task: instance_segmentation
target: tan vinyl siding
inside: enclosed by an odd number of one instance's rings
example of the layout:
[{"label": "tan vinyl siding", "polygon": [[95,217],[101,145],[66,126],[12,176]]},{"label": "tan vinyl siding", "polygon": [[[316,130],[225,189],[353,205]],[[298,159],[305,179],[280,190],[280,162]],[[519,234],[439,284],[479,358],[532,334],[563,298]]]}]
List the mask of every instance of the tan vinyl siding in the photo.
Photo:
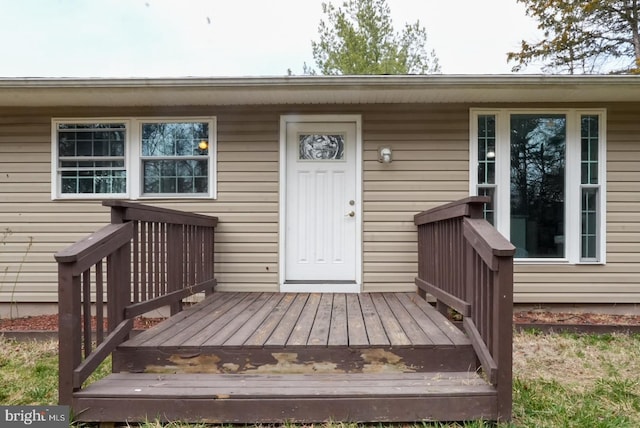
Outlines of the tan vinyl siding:
[{"label": "tan vinyl siding", "polygon": [[274,113],[248,112],[217,113],[218,135],[218,189],[217,200],[208,204],[208,209],[201,212],[217,215],[221,219],[217,231],[216,254],[216,275],[222,290],[263,291],[278,291],[278,256],[279,164],[279,115]]},{"label": "tan vinyl siding", "polygon": [[[343,106],[285,106],[210,108],[120,109],[67,109],[0,110],[0,302],[55,302],[57,298],[55,252],[101,227],[109,221],[109,212],[97,201],[51,201],[51,117],[212,116],[217,117],[217,199],[155,200],[146,202],[167,207],[214,215],[220,218],[216,247],[216,268],[221,289],[278,291],[279,264],[279,122],[281,114],[361,114],[363,149],[363,278],[365,291],[412,290],[417,268],[416,237],[413,216],[418,212],[469,195],[469,105],[445,104],[441,105]],[[516,265],[516,302],[613,303],[636,303],[640,301],[640,138],[640,107],[628,105],[608,105],[607,202],[607,265]],[[393,162],[387,166],[377,162],[377,149],[389,145],[393,151]]]},{"label": "tan vinyl siding", "polygon": [[[468,195],[468,110],[462,106],[426,106],[376,107],[363,114],[364,169],[363,198],[364,217],[363,232],[363,279],[365,291],[415,290],[414,280],[417,270],[417,238],[413,217],[416,213]],[[393,151],[393,163],[383,164],[377,161],[377,149],[382,146],[390,146]]]},{"label": "tan vinyl siding", "polygon": [[67,205],[52,204],[50,199],[51,191],[50,177],[51,153],[51,124],[49,116],[28,113],[22,114],[16,111],[2,111],[0,115],[0,302],[46,302],[57,301],[57,270],[52,256],[55,252],[104,224],[109,217],[88,204],[79,204],[71,211]]}]

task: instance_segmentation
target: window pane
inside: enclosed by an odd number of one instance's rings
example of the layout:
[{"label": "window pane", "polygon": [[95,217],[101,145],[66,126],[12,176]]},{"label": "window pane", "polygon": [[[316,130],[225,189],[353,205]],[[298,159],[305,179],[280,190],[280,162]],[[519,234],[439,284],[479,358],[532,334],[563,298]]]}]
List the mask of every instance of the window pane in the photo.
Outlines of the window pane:
[{"label": "window pane", "polygon": [[479,187],[477,192],[479,196],[489,196],[492,200],[483,207],[483,213],[484,217],[490,224],[495,225],[495,186],[490,187]]},{"label": "window pane", "polygon": [[166,177],[175,177],[177,174],[177,162],[175,161],[161,161],[159,162],[160,166],[160,175]]},{"label": "window pane", "polygon": [[[202,122],[193,123],[187,122],[169,122],[165,123],[146,123],[142,125],[143,185],[144,193],[191,194],[208,193],[209,145],[209,124]],[[204,187],[201,183],[207,183]]]},{"label": "window pane", "polygon": [[142,162],[145,175],[144,180],[144,189],[145,193],[170,193],[187,194],[208,193],[208,160],[162,160],[154,161],[146,160]]},{"label": "window pane", "polygon": [[100,124],[57,124],[58,152],[58,168],[62,194],[93,194],[126,193],[125,144],[125,124],[109,123]]},{"label": "window pane", "polygon": [[511,116],[511,167],[510,182],[511,216],[511,241],[516,247],[516,258],[557,258],[564,257],[565,228],[564,226],[565,194],[566,115],[542,114],[519,114]]},{"label": "window pane", "polygon": [[598,130],[599,124],[599,117],[596,115],[585,115],[581,117],[581,184],[598,184],[598,145],[599,134]]},{"label": "window pane", "polygon": [[95,194],[126,193],[126,175],[125,171],[111,170],[104,171],[100,170],[81,170],[79,171],[63,171],[61,182],[61,193],[66,194],[80,193],[87,194]]},{"label": "window pane", "polygon": [[123,140],[113,141],[111,142],[110,147],[110,156],[124,156],[125,149],[124,140],[123,138]]},{"label": "window pane", "polygon": [[340,134],[301,134],[298,136],[299,152],[299,160],[340,160],[344,159],[345,136]]},{"label": "window pane", "polygon": [[145,176],[144,181],[144,190],[143,188],[144,193],[160,193],[160,181],[159,177],[149,176]]},{"label": "window pane", "polygon": [[75,134],[70,132],[58,132],[58,148],[59,156],[75,156]]},{"label": "window pane", "polygon": [[598,234],[597,227],[598,188],[583,188],[581,196],[581,259],[593,259],[597,258],[597,238]]},{"label": "window pane", "polygon": [[146,157],[152,156],[163,157],[186,156],[190,157],[197,156],[208,156],[208,138],[209,128],[207,123],[197,123],[144,123],[142,126],[142,155]]},{"label": "window pane", "polygon": [[77,150],[77,156],[85,156],[89,157],[93,155],[93,145],[91,140],[78,140],[76,144]]},{"label": "window pane", "polygon": [[482,115],[478,117],[478,184],[495,184],[495,167],[496,149],[495,144],[496,140],[495,135],[495,115]]},{"label": "window pane", "polygon": [[160,179],[160,193],[176,193],[176,177],[172,176],[173,177],[164,177]]}]

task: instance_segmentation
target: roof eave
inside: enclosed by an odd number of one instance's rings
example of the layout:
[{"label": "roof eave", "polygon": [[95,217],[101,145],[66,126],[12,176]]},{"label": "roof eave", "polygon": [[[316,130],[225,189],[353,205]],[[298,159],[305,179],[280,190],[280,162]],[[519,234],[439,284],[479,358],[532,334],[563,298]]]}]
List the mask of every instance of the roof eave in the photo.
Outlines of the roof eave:
[{"label": "roof eave", "polygon": [[640,100],[640,76],[592,76],[524,75],[405,75],[401,76],[292,76],[282,77],[164,78],[142,79],[138,78],[116,79],[92,78],[0,78],[0,106],[127,106],[287,104],[430,103],[451,103],[455,102],[476,103],[547,102],[636,102]]}]

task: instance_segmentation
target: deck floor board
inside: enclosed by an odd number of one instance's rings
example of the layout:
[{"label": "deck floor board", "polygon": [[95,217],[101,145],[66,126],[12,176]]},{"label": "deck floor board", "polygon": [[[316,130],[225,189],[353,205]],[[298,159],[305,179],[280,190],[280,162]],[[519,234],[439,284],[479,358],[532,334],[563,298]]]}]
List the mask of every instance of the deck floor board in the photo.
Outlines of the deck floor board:
[{"label": "deck floor board", "polygon": [[346,294],[337,294],[334,295],[329,336],[328,342],[328,346],[340,346],[348,343],[348,330],[347,309]]},{"label": "deck floor board", "polygon": [[259,296],[259,294],[251,294],[245,296],[242,300],[234,304],[222,315],[218,318],[199,329],[199,331],[186,340],[180,341],[180,339],[175,340],[183,347],[196,346],[200,346],[210,340],[210,338],[218,334],[224,335],[233,333],[238,327],[238,320],[242,317],[249,307]]},{"label": "deck floor board", "polygon": [[265,347],[281,347],[285,346],[294,329],[308,298],[308,294],[298,294],[295,298],[291,305],[282,318],[280,322],[271,335],[265,343]]},{"label": "deck floor board", "polygon": [[413,345],[433,344],[433,342],[428,335],[423,329],[411,316],[408,311],[398,299],[396,295],[390,293],[385,295],[385,299],[390,309],[403,329],[403,330]]},{"label": "deck floor board", "polygon": [[390,344],[389,339],[386,334],[379,315],[376,310],[371,294],[364,294],[359,296],[362,311],[369,342],[370,346],[389,346]]},{"label": "deck floor board", "polygon": [[391,345],[392,346],[408,346],[413,345],[397,319],[389,307],[384,295],[376,293],[371,296],[375,307]]},{"label": "deck floor board", "polygon": [[237,347],[244,345],[249,338],[255,333],[258,328],[280,302],[284,296],[283,294],[275,293],[263,293],[263,296],[267,297],[267,299],[263,306],[262,306],[229,338],[224,342],[224,346]]},{"label": "deck floor board", "polygon": [[307,345],[310,346],[327,346],[330,329],[332,307],[333,307],[333,294],[322,294],[311,331]]},{"label": "deck floor board", "polygon": [[[432,321],[432,325],[447,337],[444,340],[449,340],[454,345],[470,343],[465,334],[463,333],[449,321],[444,318],[441,314],[425,301],[417,296],[404,294],[406,295],[400,296],[405,302],[405,306],[412,309],[414,304]],[[410,298],[412,305],[406,300]]]},{"label": "deck floor board", "polygon": [[261,307],[263,307],[268,301],[270,295],[263,293],[257,293],[256,298],[249,303],[231,322],[228,323],[205,341],[203,346],[220,346],[236,334],[237,334],[240,329],[254,317]]},{"label": "deck floor board", "polygon": [[332,294],[328,293],[299,294],[218,292],[209,296],[201,302],[151,328],[123,344],[122,348],[145,347],[169,348],[226,347],[299,347],[402,347],[467,346],[471,343],[466,336],[429,304],[413,293]]},{"label": "deck floor board", "polygon": [[[233,311],[242,301],[253,297],[243,293],[238,293],[236,298],[229,299],[212,311],[201,317],[191,317],[191,324],[178,331],[168,338],[159,344],[169,347],[177,347],[181,346],[195,336],[199,336],[205,328],[212,332],[217,328],[222,328],[223,322],[228,319],[233,319],[228,315],[229,311]],[[196,341],[191,342],[194,346],[198,346]]]},{"label": "deck floor board", "polygon": [[348,314],[347,312],[348,321],[347,319],[348,327],[348,342],[351,347],[357,347],[368,346],[369,342],[363,316],[361,305],[358,296],[354,294],[347,294],[346,297]]},{"label": "deck floor board", "polygon": [[303,309],[298,321],[289,339],[288,346],[306,346],[315,320],[321,298],[321,294],[315,293],[308,296],[307,303]]},{"label": "deck floor board", "polygon": [[223,295],[206,299],[199,303],[182,311],[150,329],[143,332],[132,339],[127,343],[133,346],[155,346],[159,344],[164,344],[164,342],[174,336],[176,331],[181,331],[192,324],[199,319],[209,319],[213,311],[221,305],[237,296],[236,293],[226,293]]}]

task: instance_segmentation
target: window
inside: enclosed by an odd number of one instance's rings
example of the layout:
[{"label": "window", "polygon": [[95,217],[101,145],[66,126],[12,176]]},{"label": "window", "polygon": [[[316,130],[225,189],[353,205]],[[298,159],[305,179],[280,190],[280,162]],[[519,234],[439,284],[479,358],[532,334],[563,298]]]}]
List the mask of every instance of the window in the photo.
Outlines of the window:
[{"label": "window", "polygon": [[600,167],[605,163],[599,161],[600,142],[599,119],[597,115],[583,115],[581,119],[581,178],[580,182],[581,216],[581,261],[598,261],[600,250],[599,230],[601,221],[599,213],[604,212],[599,208],[601,204],[600,199],[601,192],[600,185]]},{"label": "window", "polygon": [[143,188],[144,194],[208,194],[208,179],[209,125],[204,122],[146,122],[141,124],[142,142],[142,154]]},{"label": "window", "polygon": [[521,261],[567,262],[578,263],[604,263],[604,204],[603,189],[605,166],[604,111],[560,110],[556,111],[484,110],[477,109],[471,113],[471,194],[491,196],[491,201],[485,209],[485,218],[510,240],[516,248],[515,258]]},{"label": "window", "polygon": [[126,128],[125,123],[77,123],[73,124],[59,123],[57,128],[58,170],[60,178],[60,193],[65,195],[70,194],[126,194],[125,142]]},{"label": "window", "polygon": [[54,119],[53,124],[53,187],[52,194],[54,199],[103,198],[156,198],[215,197],[215,169],[214,156],[216,148],[214,118],[178,118],[174,119],[116,119],[100,120]]}]

